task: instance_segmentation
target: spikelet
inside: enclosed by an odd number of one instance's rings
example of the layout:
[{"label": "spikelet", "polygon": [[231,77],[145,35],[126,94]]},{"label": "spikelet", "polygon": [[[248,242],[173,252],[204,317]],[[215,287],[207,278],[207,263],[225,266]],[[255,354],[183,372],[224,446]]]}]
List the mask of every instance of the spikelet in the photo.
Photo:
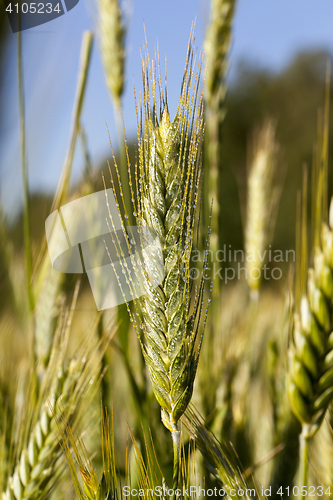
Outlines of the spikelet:
[{"label": "spikelet", "polygon": [[247,279],[250,289],[255,296],[261,284],[262,270],[264,260],[263,256],[273,232],[274,222],[280,191],[276,184],[273,184],[277,166],[277,157],[279,148],[275,138],[275,123],[270,119],[265,122],[257,135],[253,150],[248,180],[247,195],[247,214],[245,236]]},{"label": "spikelet", "polygon": [[125,28],[123,24],[119,0],[98,0],[98,10],[100,47],[107,85],[109,91],[116,107],[119,108],[124,86],[125,46],[124,48]]}]

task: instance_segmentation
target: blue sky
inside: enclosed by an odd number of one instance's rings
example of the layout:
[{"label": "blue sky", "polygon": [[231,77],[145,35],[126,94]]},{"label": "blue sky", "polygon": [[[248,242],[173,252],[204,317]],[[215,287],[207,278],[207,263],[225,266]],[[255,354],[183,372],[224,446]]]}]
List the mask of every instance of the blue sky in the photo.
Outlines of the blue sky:
[{"label": "blue sky", "polygon": [[[54,189],[59,178],[69,139],[72,106],[74,98],[80,48],[83,30],[95,28],[92,0],[81,0],[75,8],[65,15],[47,24],[23,32],[24,79],[26,103],[29,179],[32,189]],[[328,48],[333,52],[333,0],[239,0],[235,20],[231,56],[230,77],[232,81],[238,61],[244,59],[273,70],[279,70],[290,61],[296,52],[305,48]],[[144,39],[143,23],[146,28],[148,42],[151,52],[158,37],[161,61],[167,53],[168,63],[168,90],[171,112],[175,110],[182,76],[189,34],[192,22],[196,17],[196,44],[201,50],[205,27],[209,19],[210,0],[124,0],[125,17],[128,25],[126,75],[126,90],[124,98],[124,117],[128,136],[135,134],[136,122],[133,95],[133,74],[137,90],[141,88],[140,48]],[[0,131],[0,191],[3,202],[12,214],[20,206],[21,190],[17,97],[16,50],[16,35],[9,33],[6,51],[6,71],[3,76],[5,84],[1,100],[3,120]],[[116,132],[112,105],[108,96],[96,40],[94,47],[82,120],[88,136],[88,146],[95,165],[110,151],[105,123],[109,126],[112,140],[116,143]],[[82,167],[82,155],[78,146],[75,158],[73,175],[74,179],[79,177]]]}]

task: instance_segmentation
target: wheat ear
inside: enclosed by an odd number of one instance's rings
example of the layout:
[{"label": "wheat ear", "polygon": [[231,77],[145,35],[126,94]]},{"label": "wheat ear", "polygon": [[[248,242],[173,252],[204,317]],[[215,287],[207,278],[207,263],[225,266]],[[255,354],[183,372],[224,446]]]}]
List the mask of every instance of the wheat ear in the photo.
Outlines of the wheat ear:
[{"label": "wheat ear", "polygon": [[[150,67],[148,49],[142,57],[143,79],[143,118],[138,119],[139,164],[137,168],[137,204],[132,189],[132,197],[135,208],[136,225],[140,228],[150,227],[158,237],[161,246],[152,245],[144,260],[145,273],[144,296],[136,302],[139,316],[144,321],[134,322],[156,399],[161,407],[162,421],[173,435],[176,476],[179,464],[180,434],[177,423],[191,399],[201,345],[196,343],[201,318],[204,284],[202,279],[193,305],[191,299],[192,281],[190,275],[190,267],[201,173],[200,162],[200,148],[203,132],[203,119],[202,96],[198,98],[200,61],[196,72],[194,70],[193,35],[191,35],[180,99],[175,118],[171,122],[165,94],[157,76],[157,64]],[[162,112],[158,115],[156,89],[160,83]],[[153,286],[148,276],[159,276],[159,286]],[[153,95],[151,104],[150,99],[151,89]]]},{"label": "wheat ear", "polygon": [[120,108],[120,102],[124,87],[125,75],[124,77],[125,55],[124,41],[125,35],[125,28],[122,21],[122,15],[119,4],[119,0],[98,0],[98,11],[99,24],[100,46],[106,81],[110,93],[116,108]]},{"label": "wheat ear", "polygon": [[268,119],[264,123],[261,128],[256,134],[253,143],[247,187],[247,214],[245,236],[245,243],[247,258],[246,264],[247,270],[247,281],[253,296],[257,295],[261,281],[264,252],[273,234],[276,211],[281,190],[275,180],[278,163],[278,157],[279,147],[275,137],[276,129],[276,125],[272,119]]},{"label": "wheat ear", "polygon": [[[193,104],[189,91],[193,75],[190,63],[192,45],[189,50],[187,64],[179,106],[176,116],[171,123],[166,101],[159,124],[157,120],[157,106],[154,98],[152,115],[148,102],[144,103],[145,107],[145,129],[140,134],[140,204],[137,215],[137,225],[154,228],[163,246],[164,276],[162,284],[154,290],[147,281],[147,292],[142,301],[144,343],[143,352],[155,395],[162,408],[162,419],[164,424],[173,433],[177,432],[177,422],[190,401],[198,360],[199,352],[194,349],[197,330],[194,326],[195,315],[189,315],[190,272],[190,260],[193,241],[194,217],[200,179],[199,152],[203,125],[201,101],[194,125],[188,122]],[[148,70],[144,67],[146,96],[148,91]],[[152,86],[157,87],[154,80]]]},{"label": "wheat ear", "polygon": [[[314,267],[308,271],[307,294],[302,298],[300,312],[295,314],[294,323],[294,337],[289,350],[289,369],[288,392],[293,411],[304,427],[307,435],[313,435],[319,427],[323,419],[329,404],[333,397],[333,336],[332,332],[333,300],[333,242],[332,219],[329,225],[323,222],[321,234],[321,244],[315,248]],[[331,202],[331,214],[333,209],[333,205]]]},{"label": "wheat ear", "polygon": [[52,476],[56,462],[60,456],[58,442],[58,432],[57,417],[60,417],[62,410],[65,412],[67,417],[71,416],[75,408],[73,404],[73,393],[76,384],[82,372],[82,363],[73,359],[65,373],[61,370],[58,374],[55,388],[50,395],[49,399],[45,404],[37,421],[30,435],[28,445],[21,453],[19,461],[12,476],[8,480],[6,492],[2,496],[3,500],[19,500],[24,499],[35,500],[42,500],[46,495]]},{"label": "wheat ear", "polygon": [[211,5],[211,20],[206,33],[204,48],[207,62],[206,71],[206,81],[205,88],[207,103],[210,108],[216,105],[216,99],[222,88],[222,99],[224,99],[226,88],[224,80],[228,67],[228,60],[227,56],[230,48],[231,40],[231,31],[236,2],[235,0],[212,0]]},{"label": "wheat ear", "polygon": [[328,178],[329,97],[329,84],[330,66],[327,71],[325,109],[322,125],[319,129],[318,140],[318,153],[313,164],[312,187],[312,201],[311,205],[313,225],[312,230],[314,242],[313,267],[308,269],[307,247],[308,243],[307,228],[307,202],[308,198],[307,179],[307,170],[304,171],[302,194],[299,204],[297,242],[298,265],[296,269],[296,311],[294,315],[293,334],[288,351],[289,360],[288,369],[288,392],[291,408],[302,425],[302,432],[300,436],[300,454],[301,461],[300,472],[301,486],[306,486],[308,478],[308,464],[309,440],[317,431],[321,425],[328,407],[333,398],[333,260],[333,199],[328,210],[327,198]]},{"label": "wheat ear", "polygon": [[20,424],[22,435],[22,439],[15,450],[15,455],[18,459],[15,467],[11,467],[12,475],[8,478],[6,490],[2,495],[2,500],[42,500],[48,497],[49,492],[59,475],[59,461],[62,455],[59,443],[60,433],[64,420],[69,421],[76,431],[82,418],[83,405],[89,406],[98,385],[101,360],[111,337],[103,337],[97,345],[92,343],[96,330],[97,322],[93,327],[77,351],[77,356],[70,361],[66,369],[63,368],[65,355],[79,288],[79,281],[75,289],[70,311],[60,318],[60,324],[56,331],[50,358],[40,389],[38,400],[34,399],[34,387],[30,391],[30,397],[25,419],[21,418]]}]

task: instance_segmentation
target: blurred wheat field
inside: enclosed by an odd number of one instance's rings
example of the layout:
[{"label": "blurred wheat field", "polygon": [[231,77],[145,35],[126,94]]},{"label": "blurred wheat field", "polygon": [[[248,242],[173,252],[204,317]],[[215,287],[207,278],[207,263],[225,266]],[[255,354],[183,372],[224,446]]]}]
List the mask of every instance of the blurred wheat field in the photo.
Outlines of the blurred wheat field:
[{"label": "blurred wheat field", "polygon": [[[195,26],[191,30],[183,75],[179,75],[179,105],[173,117],[169,111],[167,89],[158,53],[146,40],[141,49],[142,87],[135,88],[138,137],[133,141],[124,134],[122,111],[127,47],[124,14],[118,0],[97,0],[97,34],[107,87],[113,104],[118,137],[110,137],[110,157],[96,171],[90,163],[89,140],[81,123],[94,35],[87,31],[83,35],[69,144],[55,196],[31,193],[28,185],[25,102],[20,34],[17,53],[22,172],[25,197],[21,215],[14,224],[0,208],[0,326],[2,346],[0,353],[0,491],[2,500],[31,500],[56,499],[107,500],[127,497],[162,498],[294,498],[312,496],[330,497],[333,493],[333,436],[332,431],[333,367],[333,219],[330,152],[331,79],[327,54],[300,55],[287,70],[276,78],[245,67],[236,86],[227,91],[227,73],[236,1],[212,0],[203,53],[195,47]],[[105,267],[119,270],[112,275],[121,298],[116,307],[98,308],[89,268],[80,273],[59,271],[49,257],[50,240],[45,235],[45,219],[68,204],[91,197],[102,191],[107,232],[100,241]],[[71,181],[75,149],[82,148],[85,163],[81,180],[73,188]],[[293,136],[287,125],[294,119],[299,126]],[[302,106],[296,107],[296,94],[301,93]],[[85,263],[80,242],[80,262]],[[140,294],[136,287],[140,275]]]}]

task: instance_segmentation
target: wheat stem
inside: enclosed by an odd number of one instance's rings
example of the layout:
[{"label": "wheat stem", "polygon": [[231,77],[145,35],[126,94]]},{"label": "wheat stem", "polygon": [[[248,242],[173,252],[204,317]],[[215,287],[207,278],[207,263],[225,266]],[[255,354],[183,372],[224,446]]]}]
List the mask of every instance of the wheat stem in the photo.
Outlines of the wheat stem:
[{"label": "wheat stem", "polygon": [[300,438],[300,490],[304,486],[306,487],[308,484],[308,467],[309,451],[309,447],[308,426],[304,425]]},{"label": "wheat stem", "polygon": [[178,426],[177,424],[173,424],[172,438],[173,442],[173,452],[174,456],[173,469],[173,484],[172,488],[173,490],[177,489],[179,480],[180,462],[180,455],[181,451],[180,444],[180,431],[178,430]]},{"label": "wheat stem", "polygon": [[[17,57],[18,79],[19,104],[20,124],[21,156],[22,179],[23,183],[24,205],[24,211],[23,215],[24,219],[24,247],[26,270],[26,277],[27,295],[28,297],[30,310],[33,310],[34,304],[34,299],[31,287],[32,266],[31,257],[30,227],[29,214],[29,193],[28,172],[26,152],[25,112],[24,94],[23,83],[23,74],[22,51],[22,37],[20,28],[20,24],[17,35]],[[19,17],[19,25],[20,23],[20,15]]]},{"label": "wheat stem", "polygon": [[[208,176],[208,183],[204,209],[205,223],[207,223],[211,205],[213,201],[211,219],[211,248],[214,256],[222,246],[219,227],[220,206],[222,202],[220,185],[221,159],[221,131],[225,113],[224,105],[226,92],[226,76],[228,65],[228,54],[231,42],[231,33],[236,1],[232,0],[211,0],[211,17],[205,38],[205,53],[207,62],[205,92],[207,108],[207,132],[205,146],[208,150],[205,163]],[[221,284],[220,279],[214,288],[218,290]]]},{"label": "wheat stem", "polygon": [[[34,338],[34,351],[40,370],[39,376],[43,372],[47,364],[51,349],[53,340],[52,316],[49,312],[53,306],[63,276],[52,269],[49,255],[47,250],[46,237],[44,239],[34,274],[34,294],[36,302],[36,308]],[[89,66],[90,66],[93,36],[91,32],[86,31],[83,36],[81,48],[79,71],[72,117],[71,131],[69,145],[64,162],[60,181],[52,205],[51,211],[57,210],[67,197],[76,142],[80,127],[80,120],[86,88]]]},{"label": "wheat stem", "polygon": [[[126,205],[129,206],[131,202],[131,198],[127,175],[130,175],[130,171],[127,172],[127,164],[124,137],[124,133],[122,112],[121,101],[124,89],[125,79],[125,61],[126,57],[125,42],[125,38],[126,32],[119,0],[98,0],[98,21],[100,48],[104,70],[106,82],[113,104],[118,137],[118,148],[120,156],[120,169],[122,181],[122,187]],[[133,223],[133,217],[129,212],[130,222]]]},{"label": "wheat stem", "polygon": [[[121,99],[123,94],[125,81],[125,61],[126,57],[125,44],[125,40],[126,30],[123,21],[119,0],[98,0],[98,20],[100,47],[106,82],[113,103],[114,113],[118,136],[118,149],[120,160],[120,170],[122,181],[122,189],[126,206],[130,206],[131,202],[131,195],[128,178],[131,174],[127,168],[126,147],[124,139],[124,132]],[[118,325],[123,319],[125,313],[126,315],[125,305],[119,305],[117,315]],[[124,338],[128,337],[130,324],[127,320],[122,323],[122,329],[121,336]],[[132,211],[128,212],[130,226],[134,223]]]},{"label": "wheat stem", "polygon": [[52,210],[59,208],[59,207],[65,199],[68,193],[71,170],[77,137],[79,130],[79,126],[85,93],[91,56],[93,39],[93,35],[90,31],[86,31],[83,36],[81,48],[79,74],[73,111],[72,123],[69,147],[66,156],[63,168],[61,180],[52,206]]},{"label": "wheat stem", "polygon": [[[93,36],[91,32],[86,31],[83,36],[81,46],[80,60],[77,84],[72,116],[72,121],[69,145],[65,158],[60,179],[52,205],[51,212],[59,208],[61,204],[65,201],[68,193],[73,159],[76,141],[79,130],[80,119],[87,83],[88,73],[91,59]],[[34,293],[37,299],[41,292],[50,264],[50,260],[47,249],[46,236],[44,239],[39,257],[36,265]]]}]

